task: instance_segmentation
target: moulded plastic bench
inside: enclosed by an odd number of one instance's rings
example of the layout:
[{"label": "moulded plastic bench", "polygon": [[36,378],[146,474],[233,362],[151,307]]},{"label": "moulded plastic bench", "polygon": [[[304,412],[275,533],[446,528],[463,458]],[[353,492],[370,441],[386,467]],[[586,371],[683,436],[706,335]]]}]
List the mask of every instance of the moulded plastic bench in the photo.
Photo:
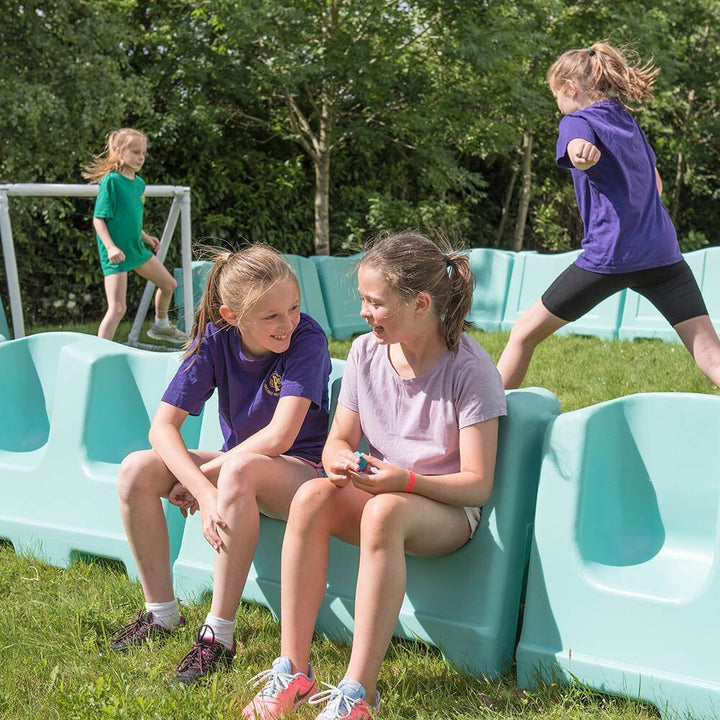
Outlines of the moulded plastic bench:
[{"label": "moulded plastic bench", "polygon": [[[117,474],[121,460],[131,451],[148,448],[148,428],[170,376],[175,372],[180,353],[155,353],[126,347],[91,336],[71,333],[46,333],[0,344],[0,395],[3,399],[0,463],[0,536],[11,541],[17,551],[29,552],[54,565],[65,566],[84,555],[122,560],[131,579],[137,575],[120,517],[117,490]],[[184,518],[177,509],[166,504],[173,558],[178,552]],[[182,428],[187,444],[197,444],[200,420],[190,417]]]},{"label": "moulded plastic bench", "polygon": [[[681,343],[680,338],[664,317],[660,313],[647,299],[635,291],[628,288],[618,335],[620,339],[655,338],[670,342]],[[684,257],[693,272],[703,294],[708,293],[706,300],[711,317],[715,317],[716,325],[720,323],[720,294],[716,289],[720,283],[720,247],[709,250],[700,250],[685,254]],[[710,252],[714,258],[708,263],[709,267],[707,280],[705,271]],[[714,308],[711,309],[709,300],[713,300]]]},{"label": "moulded plastic bench", "polygon": [[360,315],[361,303],[357,288],[357,265],[363,252],[349,257],[325,256],[312,256],[310,259],[316,267],[333,338],[338,339],[345,339],[368,331],[368,324]]},{"label": "moulded plastic bench", "polygon": [[514,252],[485,248],[476,248],[468,252],[470,267],[475,280],[475,286],[473,294],[472,307],[467,319],[477,328],[490,332],[501,330],[515,256]]},{"label": "moulded plastic bench", "polygon": [[[560,411],[557,399],[547,390],[532,388],[507,392],[509,415],[501,420],[499,450],[494,489],[475,537],[467,546],[444,558],[408,558],[407,590],[396,631],[397,636],[424,641],[438,647],[449,660],[463,670],[494,676],[508,671],[512,663],[523,582],[529,551],[542,440],[546,424]],[[357,548],[333,539],[331,543],[330,568],[326,597],[318,618],[318,630],[338,640],[348,640],[352,635],[354,598],[359,553]],[[285,523],[262,517],[258,547],[242,598],[266,606],[277,616],[280,608],[280,559]],[[186,523],[181,550],[174,567],[176,591],[180,599],[194,599],[212,589],[213,552],[202,536],[199,521],[193,516]]]},{"label": "moulded plastic bench", "polygon": [[[199,260],[191,262],[191,270],[193,293],[193,299],[194,311],[197,310],[198,306],[206,285],[209,272],[213,265],[213,262]],[[173,273],[177,286],[173,296],[174,305],[177,313],[177,327],[185,332],[184,303],[184,281],[182,268],[174,268]]]},{"label": "moulded plastic bench", "polygon": [[542,462],[535,523],[535,539],[530,562],[521,639],[517,651],[518,685],[529,689],[544,681],[576,681],[597,690],[655,704],[665,718],[715,718],[720,708],[720,668],[718,606],[720,595],[720,397],[705,395],[660,393],[629,396],[561,415],[548,428]]},{"label": "moulded plastic bench", "polygon": [[[565,253],[547,255],[531,252],[516,253],[502,325],[502,330],[510,330],[517,321],[542,295],[558,275],[574,262],[581,251],[573,251]],[[597,336],[604,339],[617,339],[624,304],[625,290],[608,298],[579,319],[561,328],[557,334],[576,334]]]}]

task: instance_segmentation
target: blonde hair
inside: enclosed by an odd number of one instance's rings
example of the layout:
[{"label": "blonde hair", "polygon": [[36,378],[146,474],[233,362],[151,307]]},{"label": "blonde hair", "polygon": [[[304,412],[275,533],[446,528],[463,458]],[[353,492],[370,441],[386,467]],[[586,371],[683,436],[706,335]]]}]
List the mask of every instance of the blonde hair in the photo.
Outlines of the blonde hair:
[{"label": "blonde hair", "polygon": [[205,256],[210,256],[213,261],[213,266],[209,272],[205,289],[195,316],[190,338],[184,357],[197,356],[208,324],[213,322],[220,330],[230,327],[220,313],[220,305],[226,305],[241,321],[252,309],[261,297],[277,283],[292,279],[299,288],[297,280],[288,262],[274,249],[262,243],[247,246],[235,252],[222,250],[215,248],[205,250]]},{"label": "blonde hair", "polygon": [[127,149],[132,141],[139,138],[143,140],[147,146],[148,138],[142,131],[131,128],[120,128],[109,133],[104,150],[100,155],[95,156],[92,162],[83,169],[82,176],[91,183],[97,183],[106,175],[113,171],[120,171],[123,166],[120,156],[123,150]]},{"label": "blonde hair", "polygon": [[569,50],[562,54],[549,68],[546,78],[549,85],[553,90],[559,89],[564,81],[571,80],[577,82],[581,89],[594,101],[615,97],[632,102],[644,102],[653,99],[652,90],[655,79],[660,70],[650,62],[641,64],[637,54],[631,51],[617,49],[604,42],[599,42],[585,48]]},{"label": "blonde hair", "polygon": [[371,267],[381,274],[395,293],[405,300],[412,300],[421,292],[427,292],[431,297],[442,327],[444,339],[449,350],[455,351],[462,334],[469,326],[466,317],[471,308],[474,282],[467,255],[449,251],[445,253],[433,241],[422,235],[410,231],[378,238],[371,243],[368,250],[359,263],[359,267]]}]

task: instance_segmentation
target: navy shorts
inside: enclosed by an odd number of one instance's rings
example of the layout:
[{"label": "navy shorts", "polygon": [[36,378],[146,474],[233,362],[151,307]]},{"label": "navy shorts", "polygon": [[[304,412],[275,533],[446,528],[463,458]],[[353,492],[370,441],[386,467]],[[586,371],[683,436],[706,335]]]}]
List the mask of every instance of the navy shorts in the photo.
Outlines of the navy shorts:
[{"label": "navy shorts", "polygon": [[609,274],[597,273],[583,269],[574,264],[561,273],[542,296],[542,302],[547,310],[561,319],[571,322],[581,317],[608,297],[621,290],[631,288],[649,300],[672,326],[689,319],[708,314],[707,309],[696,280],[686,260],[670,265],[627,273]]}]

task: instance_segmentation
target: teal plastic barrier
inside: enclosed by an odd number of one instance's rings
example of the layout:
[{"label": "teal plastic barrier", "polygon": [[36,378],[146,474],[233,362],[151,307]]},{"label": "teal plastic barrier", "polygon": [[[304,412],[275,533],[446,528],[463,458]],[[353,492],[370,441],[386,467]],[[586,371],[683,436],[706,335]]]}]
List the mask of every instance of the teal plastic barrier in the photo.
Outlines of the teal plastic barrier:
[{"label": "teal plastic barrier", "polygon": [[549,425],[544,448],[521,639],[517,651],[518,685],[528,689],[541,683],[560,680],[652,703],[665,718],[714,718],[720,706],[720,655],[717,651],[720,535],[720,397],[668,393],[633,395],[561,415]]},{"label": "teal plastic barrier", "polygon": [[[524,312],[539,300],[544,292],[558,275],[566,269],[580,254],[579,250],[560,254],[546,255],[529,252],[516,253],[502,326],[502,330],[510,330]],[[624,304],[625,290],[605,300],[584,316],[560,329],[557,334],[576,334],[597,336],[606,339],[617,339]]]},{"label": "teal plastic barrier", "polygon": [[[191,272],[192,278],[194,311],[197,310],[198,306],[206,285],[208,274],[214,263],[207,261],[193,261],[191,264]],[[177,315],[177,326],[180,330],[185,331],[184,304],[184,281],[182,272],[182,268],[175,268],[172,272],[177,283],[177,287],[173,296],[175,308]]]},{"label": "teal plastic barrier", "polygon": [[[509,670],[512,662],[523,582],[529,551],[543,434],[547,424],[559,411],[558,399],[546,390],[531,388],[507,393],[509,416],[501,420],[499,453],[492,497],[484,509],[484,517],[473,540],[457,552],[442,558],[407,557],[408,573],[407,589],[396,630],[398,636],[427,642],[439,648],[448,659],[461,669],[494,677]],[[333,638],[348,641],[352,635],[354,598],[359,554],[357,548],[333,539],[331,543],[330,566],[327,593],[318,618],[318,630]],[[285,523],[262,517],[259,544],[243,593],[243,599],[267,606],[277,617],[280,607],[280,559]],[[202,536],[199,519],[193,515],[186,523],[181,549],[174,566],[176,593],[180,599],[193,599],[212,589],[213,551]]]},{"label": "teal plastic barrier", "polygon": [[[60,568],[85,555],[115,559],[124,563],[132,579],[138,575],[120,518],[116,485],[119,464],[128,452],[149,447],[147,437],[149,426],[167,382],[176,369],[180,353],[155,353],[126,347],[93,336],[74,333],[44,333],[0,344],[0,395],[3,407],[0,421],[0,536],[10,541],[17,551],[30,553]],[[178,553],[184,519],[178,509],[166,504],[173,558]],[[201,419],[188,417],[182,432],[189,445],[197,444]]]},{"label": "teal plastic barrier", "polygon": [[[667,321],[652,304],[640,294],[632,290],[627,289],[625,303],[618,335],[620,339],[655,338],[670,342],[681,343],[680,338]],[[705,271],[709,250],[700,250],[685,254],[684,257],[693,272],[700,288],[704,293],[706,288],[709,297],[714,300],[715,319],[720,323],[720,294],[715,290],[720,282],[720,248],[714,248],[712,254],[715,258],[710,264],[718,269],[717,271],[708,273],[709,277],[706,282]]]},{"label": "teal plastic barrier", "polygon": [[2,298],[0,298],[0,342],[11,338],[11,335],[7,321],[2,301]]},{"label": "teal plastic barrier", "polygon": [[[328,335],[331,331],[315,266],[310,259],[296,255],[284,254],[283,256],[291,266],[298,280],[301,294],[301,310],[315,319]],[[193,261],[192,266],[193,290],[194,306],[196,310],[206,285],[207,277],[213,263],[207,261]],[[174,301],[178,315],[178,327],[184,331],[184,306],[182,268],[175,268],[173,272],[178,285],[174,295]]]},{"label": "teal plastic barrier", "polygon": [[366,321],[360,316],[361,303],[357,288],[357,265],[363,253],[348,257],[324,256],[312,256],[310,259],[316,266],[323,297],[333,338],[338,339],[346,339],[358,334],[366,333],[369,328]]},{"label": "teal plastic barrier", "polygon": [[478,248],[468,251],[470,266],[475,280],[472,307],[467,319],[477,328],[490,332],[501,330],[515,256],[514,252],[483,248]]}]

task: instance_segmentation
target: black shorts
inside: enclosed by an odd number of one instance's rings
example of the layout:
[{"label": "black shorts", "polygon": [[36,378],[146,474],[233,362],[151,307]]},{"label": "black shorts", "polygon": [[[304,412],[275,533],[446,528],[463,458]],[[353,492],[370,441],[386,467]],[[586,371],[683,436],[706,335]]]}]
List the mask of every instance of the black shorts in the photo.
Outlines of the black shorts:
[{"label": "black shorts", "polygon": [[649,300],[672,326],[689,319],[708,314],[707,309],[696,280],[686,260],[670,265],[627,273],[609,274],[597,273],[583,269],[574,264],[561,273],[542,296],[542,303],[548,311],[560,318],[569,322],[576,320],[607,298],[620,290],[630,288]]}]

